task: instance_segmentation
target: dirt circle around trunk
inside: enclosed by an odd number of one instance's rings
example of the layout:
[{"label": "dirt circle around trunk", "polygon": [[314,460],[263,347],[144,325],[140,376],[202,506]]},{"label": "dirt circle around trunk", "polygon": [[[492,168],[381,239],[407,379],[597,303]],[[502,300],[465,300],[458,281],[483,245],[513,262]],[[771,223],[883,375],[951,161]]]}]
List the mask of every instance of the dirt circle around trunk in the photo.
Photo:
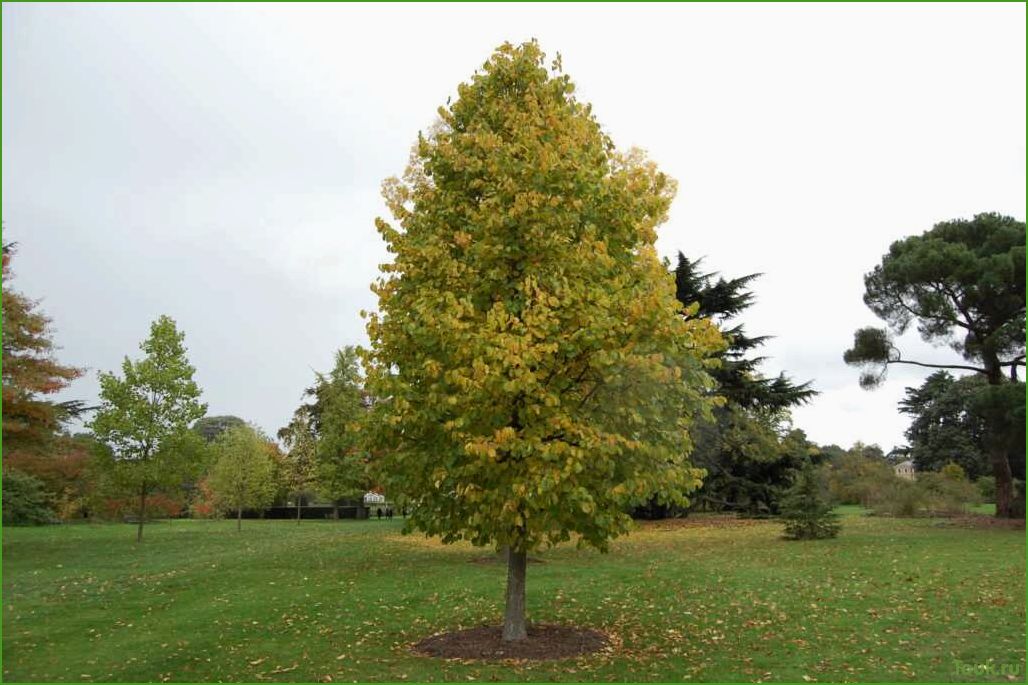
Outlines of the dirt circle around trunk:
[{"label": "dirt circle around trunk", "polygon": [[536,624],[527,627],[527,639],[515,642],[503,642],[501,626],[483,626],[430,636],[415,644],[411,649],[415,654],[447,659],[484,660],[489,661],[512,660],[557,660],[590,654],[602,650],[610,644],[608,636],[596,630],[571,626]]}]

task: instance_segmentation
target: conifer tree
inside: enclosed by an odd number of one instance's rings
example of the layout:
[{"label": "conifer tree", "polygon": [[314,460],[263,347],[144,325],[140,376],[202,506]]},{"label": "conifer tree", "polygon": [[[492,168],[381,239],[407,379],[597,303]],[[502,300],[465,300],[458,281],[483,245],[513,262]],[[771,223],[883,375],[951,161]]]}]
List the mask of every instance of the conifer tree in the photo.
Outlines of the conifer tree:
[{"label": "conifer tree", "polygon": [[4,456],[18,450],[44,451],[61,427],[61,421],[82,410],[82,402],[55,403],[47,398],[65,387],[84,372],[80,369],[58,363],[53,357],[54,347],[49,318],[39,311],[37,303],[11,287],[11,261],[15,252],[13,244],[5,243],[2,247],[2,309],[3,325],[2,364],[2,439]]},{"label": "conifer tree", "polygon": [[[751,286],[761,274],[752,274],[726,279],[716,272],[704,272],[700,259],[692,260],[680,252],[674,270],[677,298],[684,306],[695,305],[688,316],[693,319],[709,319],[719,326],[728,343],[720,358],[721,364],[710,372],[718,385],[712,393],[724,398],[724,403],[714,410],[713,419],[698,426],[692,462],[706,470],[703,485],[693,500],[711,508],[758,514],[776,513],[780,496],[790,483],[795,472],[810,456],[813,446],[797,431],[789,432],[787,422],[789,409],[810,400],[816,394],[809,382],[797,384],[783,374],[768,379],[758,370],[765,358],[754,353],[768,340],[770,336],[749,336],[737,320],[756,302]],[[652,500],[633,512],[639,518],[664,518],[675,513],[675,509]]]},{"label": "conifer tree", "polygon": [[786,493],[781,503],[781,517],[785,523],[785,538],[795,540],[831,538],[838,535],[840,528],[837,514],[833,511],[833,507],[824,492],[816,470],[809,464],[797,473],[796,482]]}]

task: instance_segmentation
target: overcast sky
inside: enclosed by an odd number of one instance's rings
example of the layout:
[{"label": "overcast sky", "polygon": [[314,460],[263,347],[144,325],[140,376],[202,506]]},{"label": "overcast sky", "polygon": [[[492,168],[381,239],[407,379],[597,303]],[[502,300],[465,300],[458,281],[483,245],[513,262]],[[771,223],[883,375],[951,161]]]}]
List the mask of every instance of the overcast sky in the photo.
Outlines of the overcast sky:
[{"label": "overcast sky", "polygon": [[[885,387],[866,393],[840,358],[855,328],[878,321],[862,304],[863,278],[895,239],[925,231],[936,222],[990,210],[1025,218],[1025,4],[992,5],[456,5],[3,5],[3,238],[19,242],[15,287],[41,300],[54,322],[60,360],[90,368],[61,398],[96,399],[96,371],[116,368],[125,354],[135,357],[151,321],[163,312],[177,319],[211,414],[236,414],[273,433],[286,422],[316,370],[328,370],[336,347],[367,341],[358,311],[376,306],[368,287],[387,255],[372,222],[386,211],[378,191],[384,178],[401,172],[418,131],[500,43],[538,38],[544,50],[563,54],[563,65],[619,147],[640,146],[679,182],[679,194],[657,246],[668,257],[679,250],[730,276],[761,271],[757,303],[743,320],[752,334],[772,334],[765,371],[813,381],[821,396],[794,414],[794,423],[818,443],[902,445],[906,419],[895,410],[904,388],[925,378],[922,369],[894,369]],[[925,346],[913,333],[901,345],[908,358],[950,360],[954,353]]]}]

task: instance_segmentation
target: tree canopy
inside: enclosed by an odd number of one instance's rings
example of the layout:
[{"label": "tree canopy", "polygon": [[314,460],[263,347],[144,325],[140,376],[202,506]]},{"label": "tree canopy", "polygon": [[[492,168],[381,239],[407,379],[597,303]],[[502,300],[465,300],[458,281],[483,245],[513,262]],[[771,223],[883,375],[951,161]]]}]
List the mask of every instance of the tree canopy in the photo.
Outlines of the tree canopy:
[{"label": "tree canopy", "polygon": [[[756,302],[751,285],[761,274],[753,274],[727,279],[715,272],[703,272],[700,259],[692,260],[680,252],[674,271],[677,299],[685,306],[696,303],[687,316],[694,319],[708,319],[719,326],[728,343],[719,356],[721,364],[710,371],[717,384],[711,393],[723,398],[724,403],[714,410],[712,419],[701,422],[697,429],[692,462],[706,470],[702,486],[695,498],[696,505],[721,510],[736,510],[756,514],[776,513],[781,493],[789,487],[795,472],[817,452],[800,431],[790,432],[788,421],[790,408],[808,401],[817,394],[808,383],[796,383],[782,373],[772,378],[763,377],[759,369],[765,358],[755,353],[770,336],[749,336],[737,320]],[[634,512],[638,517],[661,518],[675,512],[654,500]]]},{"label": "tree canopy", "polygon": [[266,447],[268,440],[252,427],[245,424],[231,426],[219,434],[212,444],[215,461],[207,480],[207,486],[213,495],[216,506],[222,510],[236,513],[237,527],[241,528],[242,509],[261,507],[271,503],[275,493],[274,471],[275,465]]},{"label": "tree canopy", "polygon": [[303,495],[317,484],[317,436],[311,406],[303,404],[295,412],[289,424],[279,430],[278,437],[284,444],[287,450],[278,466],[280,476],[286,485],[287,491],[295,496],[296,514],[297,524],[300,520]]},{"label": "tree canopy", "polygon": [[[889,328],[862,328],[855,332],[853,347],[844,353],[845,362],[862,368],[860,383],[869,389],[881,383],[890,365],[907,364],[930,368],[957,369],[979,373],[987,382],[975,399],[977,411],[989,421],[989,455],[997,485],[997,516],[1006,517],[1016,514],[1010,462],[1018,419],[1023,427],[1024,385],[1018,379],[1017,369],[1025,367],[1025,222],[994,213],[982,213],[969,220],[959,219],[936,224],[930,231],[894,242],[880,264],[865,276],[865,303]],[[924,341],[949,345],[966,363],[948,364],[928,363],[904,358],[893,339],[914,323]]]},{"label": "tree canopy", "polygon": [[307,390],[307,395],[314,399],[310,405],[311,425],[318,443],[317,456],[317,476],[319,489],[333,501],[346,497],[360,497],[371,488],[368,472],[368,455],[361,440],[360,425],[368,406],[368,399],[363,387],[363,379],[356,347],[347,346],[337,351],[333,368],[328,374],[318,373],[315,385]]},{"label": "tree canopy", "polygon": [[369,438],[378,449],[375,461],[389,491],[408,495],[413,509],[408,524],[450,542],[461,539],[510,548],[505,639],[524,638],[524,565],[527,551],[577,535],[580,543],[605,550],[610,539],[629,530],[625,506],[656,494],[681,503],[703,475],[689,463],[689,425],[707,405],[705,360],[722,346],[722,337],[708,320],[684,317],[671,280],[653,248],[657,226],[665,220],[676,185],[638,152],[619,153],[561,70],[559,57],[547,70],[543,53],[535,42],[501,46],[471,81],[458,86],[458,99],[439,111],[441,122],[419,140],[404,178],[386,181],[385,196],[397,226],[380,219],[376,224],[394,258],[373,288],[379,297],[379,311],[368,316],[370,347],[365,356],[369,390],[377,399]]},{"label": "tree canopy", "polygon": [[18,450],[41,450],[54,438],[63,420],[81,410],[83,405],[78,402],[56,403],[46,398],[67,387],[69,383],[82,375],[82,369],[60,364],[54,357],[55,348],[50,327],[51,320],[39,310],[36,302],[10,287],[13,276],[11,261],[15,252],[15,245],[5,242],[2,247],[2,303],[3,331],[2,354],[2,436],[4,456]]},{"label": "tree canopy", "polygon": [[[1025,222],[993,213],[982,213],[969,220],[961,219],[940,223],[928,232],[894,242],[880,264],[865,276],[865,304],[888,325],[888,330],[871,328],[857,330],[853,347],[844,354],[845,362],[864,367],[861,384],[871,387],[881,382],[889,365],[902,364],[973,371],[993,378],[1004,368],[1011,374],[1025,363]],[[927,342],[947,344],[969,364],[931,364],[904,359],[890,334],[903,334],[912,323]]]},{"label": "tree canopy", "polygon": [[231,428],[246,425],[246,423],[243,419],[236,416],[228,415],[221,416],[204,416],[195,422],[192,429],[202,437],[208,443],[212,442],[225,431]]}]

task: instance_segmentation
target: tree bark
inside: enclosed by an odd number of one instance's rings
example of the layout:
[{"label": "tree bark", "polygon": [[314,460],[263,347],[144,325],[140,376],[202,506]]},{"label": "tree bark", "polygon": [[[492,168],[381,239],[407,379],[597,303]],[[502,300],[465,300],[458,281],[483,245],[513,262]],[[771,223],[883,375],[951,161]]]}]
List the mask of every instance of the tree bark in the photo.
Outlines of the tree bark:
[{"label": "tree bark", "polygon": [[338,504],[338,500],[334,503],[333,512],[333,516],[334,520],[339,520],[340,516],[340,509]]},{"label": "tree bark", "polygon": [[139,511],[137,533],[137,537],[136,539],[137,543],[141,542],[143,537],[143,528],[145,515],[146,495],[146,485],[144,480],[141,486],[140,492]]},{"label": "tree bark", "polygon": [[[996,518],[1010,518],[1014,517],[1013,504],[1013,478],[1003,432],[1005,427],[1000,419],[990,415],[986,423],[990,433],[987,451],[992,465],[996,488]],[[982,356],[989,385],[996,386],[1004,384],[1006,380],[1000,366],[998,357],[990,351],[985,351]]]},{"label": "tree bark", "polygon": [[996,485],[995,495],[996,503],[996,518],[1014,518],[1012,474],[1006,450],[998,439],[993,439],[994,445],[990,446],[989,453]]},{"label": "tree bark", "polygon": [[237,531],[241,531],[241,514],[242,510],[240,506],[237,509]]},{"label": "tree bark", "polygon": [[297,497],[296,516],[296,522],[298,526],[300,524],[301,516],[301,497],[298,493]]},{"label": "tree bark", "polygon": [[506,601],[502,637],[503,641],[517,641],[527,639],[527,634],[525,615],[525,602],[527,555],[526,551],[516,551],[508,548],[507,557],[508,567]]}]

